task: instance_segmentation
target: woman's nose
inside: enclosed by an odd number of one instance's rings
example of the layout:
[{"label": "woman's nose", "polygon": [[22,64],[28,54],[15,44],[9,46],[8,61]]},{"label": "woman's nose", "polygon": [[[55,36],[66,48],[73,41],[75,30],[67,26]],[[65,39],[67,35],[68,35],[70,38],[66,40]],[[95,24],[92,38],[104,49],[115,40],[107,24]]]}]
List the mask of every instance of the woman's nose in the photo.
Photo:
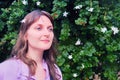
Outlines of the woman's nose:
[{"label": "woman's nose", "polygon": [[50,33],[48,29],[46,29],[43,31],[43,35],[47,37],[49,37]]}]

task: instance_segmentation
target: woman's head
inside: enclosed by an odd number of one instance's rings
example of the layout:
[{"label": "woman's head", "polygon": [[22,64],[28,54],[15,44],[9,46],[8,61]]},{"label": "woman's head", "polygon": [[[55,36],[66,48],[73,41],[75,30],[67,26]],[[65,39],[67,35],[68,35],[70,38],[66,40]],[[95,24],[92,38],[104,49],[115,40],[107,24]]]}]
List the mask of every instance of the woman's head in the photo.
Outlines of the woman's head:
[{"label": "woman's head", "polygon": [[48,17],[44,15],[42,15],[38,18],[40,19],[35,20],[35,22],[30,25],[30,26],[25,33],[24,38],[26,41],[27,39],[28,49],[29,52],[28,53],[33,51],[36,50],[40,53],[41,51],[43,54],[44,51],[49,49],[50,48],[53,41],[54,36],[53,29],[53,25]]},{"label": "woman's head", "polygon": [[[19,48],[17,49],[22,49],[24,53],[24,55],[27,53],[28,49],[28,42],[30,41],[31,37],[30,39],[29,34],[27,38],[26,36],[27,32],[30,32],[31,28],[32,27],[37,29],[41,29],[41,25],[42,27],[44,23],[46,27],[47,26],[49,30],[53,30],[54,23],[52,18],[50,14],[47,12],[45,11],[35,10],[27,14],[21,22],[21,23],[18,39],[16,45],[14,48],[16,49]],[[55,41],[54,41],[55,39],[55,37],[52,42],[54,42],[52,44],[54,44]],[[43,39],[47,40],[49,39],[45,38]],[[13,54],[19,54],[17,53],[19,52],[15,53]],[[54,33],[53,32],[53,36],[54,38]],[[38,24],[39,25],[36,24],[37,22]],[[44,30],[43,32],[45,32]],[[20,51],[19,53],[21,53]],[[35,24],[37,25],[34,25]],[[28,40],[29,38],[29,41]]]}]

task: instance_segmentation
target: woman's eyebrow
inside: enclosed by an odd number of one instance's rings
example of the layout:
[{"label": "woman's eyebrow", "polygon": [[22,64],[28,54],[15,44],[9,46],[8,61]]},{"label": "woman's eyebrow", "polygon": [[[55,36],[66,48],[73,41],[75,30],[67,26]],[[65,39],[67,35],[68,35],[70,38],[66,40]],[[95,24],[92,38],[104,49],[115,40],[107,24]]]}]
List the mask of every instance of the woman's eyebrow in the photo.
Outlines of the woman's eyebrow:
[{"label": "woman's eyebrow", "polygon": [[43,25],[39,23],[39,24],[36,25],[41,26]]},{"label": "woman's eyebrow", "polygon": [[[36,24],[39,26],[43,26],[44,25],[40,23]],[[49,25],[47,26],[49,27],[53,27],[53,25],[51,24]]]}]

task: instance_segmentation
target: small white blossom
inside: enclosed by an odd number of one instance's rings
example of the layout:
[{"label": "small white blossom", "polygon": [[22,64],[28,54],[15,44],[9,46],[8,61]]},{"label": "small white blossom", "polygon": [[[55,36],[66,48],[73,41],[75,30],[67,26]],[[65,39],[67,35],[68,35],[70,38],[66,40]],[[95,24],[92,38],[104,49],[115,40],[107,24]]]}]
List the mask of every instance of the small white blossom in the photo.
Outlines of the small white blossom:
[{"label": "small white blossom", "polygon": [[101,32],[105,33],[107,30],[107,28],[105,27],[103,28],[101,28]]},{"label": "small white blossom", "polygon": [[25,0],[24,0],[21,2],[25,5],[27,5],[29,3]]},{"label": "small white blossom", "polygon": [[79,5],[74,8],[76,9],[81,9],[82,7],[82,5]]},{"label": "small white blossom", "polygon": [[89,78],[89,79],[93,79],[93,75],[92,74]]},{"label": "small white blossom", "polygon": [[73,58],[72,55],[69,55],[68,58],[71,59]]},{"label": "small white blossom", "polygon": [[78,76],[76,72],[75,74],[74,72],[73,77],[77,77]]},{"label": "small white blossom", "polygon": [[113,32],[114,35],[119,32],[119,31],[117,27],[112,26],[111,28]]},{"label": "small white blossom", "polygon": [[81,43],[80,39],[78,39],[75,44],[76,45],[80,45]]},{"label": "small white blossom", "polygon": [[68,12],[65,11],[63,14],[64,17],[67,17],[68,13]]},{"label": "small white blossom", "polygon": [[17,2],[15,0],[14,2],[13,0],[12,5]]},{"label": "small white blossom", "polygon": [[83,63],[82,66],[83,69],[85,67]]},{"label": "small white blossom", "polygon": [[39,1],[36,2],[37,6],[39,6],[41,2]]},{"label": "small white blossom", "polygon": [[26,19],[24,19],[19,22],[24,23],[26,22]]},{"label": "small white blossom", "polygon": [[89,8],[88,10],[89,12],[93,12],[94,8]]}]

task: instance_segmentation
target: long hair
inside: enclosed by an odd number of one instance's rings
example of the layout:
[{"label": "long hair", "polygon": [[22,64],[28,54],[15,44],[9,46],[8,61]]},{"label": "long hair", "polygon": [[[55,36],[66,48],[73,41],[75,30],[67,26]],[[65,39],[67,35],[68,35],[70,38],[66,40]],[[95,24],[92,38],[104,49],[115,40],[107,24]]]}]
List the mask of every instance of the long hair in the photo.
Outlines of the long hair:
[{"label": "long hair", "polygon": [[[15,45],[12,50],[12,56],[16,56],[16,58],[21,60],[26,64],[28,65],[30,73],[30,75],[34,75],[36,70],[36,67],[37,65],[35,61],[27,57],[26,58],[26,54],[28,50],[28,42],[25,38],[25,36],[26,32],[33,23],[40,18],[41,15],[43,15],[49,18],[51,22],[53,25],[54,27],[54,24],[53,19],[49,13],[45,11],[35,10],[26,15],[21,24],[19,33],[17,41]],[[50,48],[51,49],[49,49],[45,51],[44,52],[43,57],[46,62],[48,66],[50,75],[51,75],[54,80],[58,80],[58,77],[54,75],[58,74],[57,72],[56,74],[55,68],[56,70],[55,64],[55,60],[56,54],[57,52],[55,48],[56,43],[56,39],[54,36],[52,44]]]}]

